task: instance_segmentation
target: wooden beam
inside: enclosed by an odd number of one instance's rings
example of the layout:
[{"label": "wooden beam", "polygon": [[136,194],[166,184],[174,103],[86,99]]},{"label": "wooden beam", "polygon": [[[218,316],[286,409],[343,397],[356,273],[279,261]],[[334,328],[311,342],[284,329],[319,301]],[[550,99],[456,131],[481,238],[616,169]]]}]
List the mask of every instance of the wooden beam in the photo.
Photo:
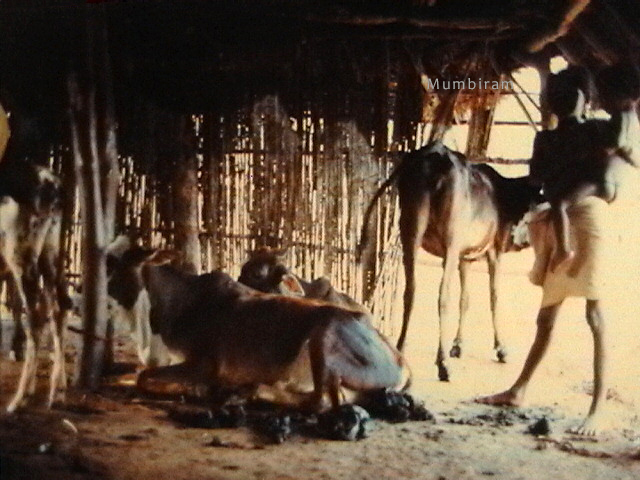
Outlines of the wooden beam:
[{"label": "wooden beam", "polygon": [[510,30],[523,30],[527,27],[521,20],[508,20],[501,18],[496,19],[484,18],[422,18],[417,14],[413,17],[409,16],[348,14],[340,15],[312,15],[301,17],[304,21],[309,22],[358,26],[384,26],[393,25],[445,30],[474,31],[486,30],[496,32]]},{"label": "wooden beam", "polygon": [[591,0],[571,0],[566,2],[564,7],[558,14],[558,18],[552,18],[548,19],[548,25],[543,30],[539,32],[528,42],[527,49],[528,52],[537,52],[541,50],[548,44],[553,42],[567,33],[575,19],[584,11],[589,4]]}]

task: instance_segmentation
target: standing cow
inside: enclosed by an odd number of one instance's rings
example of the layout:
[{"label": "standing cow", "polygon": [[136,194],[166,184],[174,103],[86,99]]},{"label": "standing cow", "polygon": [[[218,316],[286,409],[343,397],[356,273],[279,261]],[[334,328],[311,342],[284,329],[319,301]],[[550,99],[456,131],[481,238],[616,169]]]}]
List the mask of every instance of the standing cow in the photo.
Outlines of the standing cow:
[{"label": "standing cow", "polygon": [[61,268],[60,230],[61,226],[61,182],[49,169],[14,160],[8,160],[0,163],[0,274],[11,281],[19,303],[20,310],[25,309],[27,321],[23,327],[26,343],[23,366],[17,390],[7,409],[11,413],[21,404],[26,394],[33,394],[36,386],[37,358],[42,328],[50,322],[54,349],[49,395],[49,407],[54,402],[58,388],[66,389],[66,378],[64,366],[63,335],[66,314],[70,306],[65,278]]},{"label": "standing cow", "polygon": [[[513,243],[512,231],[532,205],[541,201],[539,189],[530,185],[528,177],[504,178],[488,165],[468,163],[462,154],[450,150],[440,142],[435,142],[406,155],[391,175],[378,189],[366,211],[358,253],[359,258],[368,243],[368,222],[375,204],[387,187],[397,182],[400,208],[400,228],[406,284],[404,302],[403,324],[397,347],[403,349],[413,305],[415,286],[415,257],[419,247],[443,259],[443,273],[439,293],[440,339],[436,363],[440,380],[449,381],[449,373],[445,351],[452,356],[461,356],[462,334],[469,303],[466,281],[468,262],[483,258],[487,260],[489,268],[492,318],[494,330],[494,348],[499,361],[505,361],[506,351],[500,333],[500,320],[498,314],[498,276],[501,253],[521,249]],[[452,321],[452,284],[457,270],[459,272],[461,287],[459,329],[453,343],[444,335],[446,325]]]}]

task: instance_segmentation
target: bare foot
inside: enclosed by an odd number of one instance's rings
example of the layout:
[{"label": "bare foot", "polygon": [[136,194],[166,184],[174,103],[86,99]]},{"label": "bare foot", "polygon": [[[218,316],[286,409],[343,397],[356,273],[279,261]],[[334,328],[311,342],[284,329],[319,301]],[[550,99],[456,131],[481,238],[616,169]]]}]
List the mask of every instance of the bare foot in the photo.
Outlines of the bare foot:
[{"label": "bare foot", "polygon": [[568,270],[572,263],[575,257],[575,252],[571,251],[565,252],[557,251],[552,257],[550,264],[550,269],[552,272]]},{"label": "bare foot", "polygon": [[522,396],[514,393],[510,390],[509,390],[493,395],[481,397],[476,398],[474,402],[488,405],[501,406],[521,406],[523,400]]},{"label": "bare foot", "polygon": [[585,420],[580,426],[569,429],[569,433],[584,436],[595,436],[602,432],[604,428],[604,423],[603,419],[601,415],[593,414],[595,415],[589,415]]}]

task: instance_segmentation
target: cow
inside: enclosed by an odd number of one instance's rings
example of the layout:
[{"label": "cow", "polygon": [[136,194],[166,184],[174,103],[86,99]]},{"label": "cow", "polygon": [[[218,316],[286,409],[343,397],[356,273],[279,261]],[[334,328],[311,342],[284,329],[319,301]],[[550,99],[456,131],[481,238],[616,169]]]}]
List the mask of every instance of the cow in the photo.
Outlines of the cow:
[{"label": "cow", "polygon": [[[267,393],[263,398],[295,407],[319,411],[325,408],[325,395],[329,395],[330,407],[337,408],[341,401],[342,387],[359,393],[382,388],[399,389],[408,384],[409,371],[403,358],[372,325],[367,314],[308,299],[262,293],[233,280],[229,275],[219,271],[198,275],[184,273],[167,264],[173,256],[170,251],[149,249],[133,246],[122,254],[109,279],[109,295],[124,309],[132,310],[141,295],[146,296],[149,307],[146,311],[152,331],[157,332],[170,351],[185,360],[178,364],[146,369],[139,375],[138,385],[143,391],[152,389],[154,382],[187,382],[225,388],[248,388]],[[310,390],[305,387],[309,378],[312,385]]]},{"label": "cow", "polygon": [[[403,350],[413,305],[415,286],[415,257],[419,247],[443,259],[443,272],[439,292],[440,335],[436,362],[439,380],[448,382],[450,375],[445,352],[454,357],[459,357],[462,351],[463,331],[469,303],[466,281],[469,263],[483,258],[487,260],[490,280],[490,299],[494,332],[494,350],[500,363],[506,361],[507,352],[501,337],[498,303],[498,285],[500,258],[503,253],[524,248],[513,241],[512,232],[533,204],[543,202],[538,187],[531,186],[528,177],[505,178],[487,164],[470,164],[462,154],[453,151],[437,140],[406,155],[374,195],[366,211],[357,253],[358,260],[367,246],[369,234],[368,223],[375,204],[385,190],[393,183],[397,183],[400,211],[399,225],[406,281],[402,330],[397,345],[398,350]],[[452,283],[458,270],[461,284],[459,327],[453,343],[445,336],[445,326],[450,324],[452,313]]]},{"label": "cow", "polygon": [[254,289],[265,293],[284,294],[292,294],[323,301],[342,307],[360,311],[367,313],[366,308],[349,296],[336,290],[326,277],[321,277],[309,282],[290,272],[283,262],[284,251],[267,248],[261,248],[251,253],[247,261],[242,267],[238,281]]},{"label": "cow", "polygon": [[[51,326],[54,351],[48,398],[49,407],[54,403],[59,389],[63,392],[66,388],[66,378],[64,362],[64,327],[66,315],[71,305],[67,293],[66,281],[62,270],[60,241],[62,185],[60,180],[49,169],[34,165],[30,162],[8,159],[0,164],[0,277],[9,278],[19,303],[19,311],[25,310],[26,323],[22,327],[26,343],[23,365],[16,393],[6,409],[13,413],[22,403],[26,394],[33,394],[36,386],[37,357],[42,329],[48,322]],[[20,321],[23,315],[15,314]]]}]

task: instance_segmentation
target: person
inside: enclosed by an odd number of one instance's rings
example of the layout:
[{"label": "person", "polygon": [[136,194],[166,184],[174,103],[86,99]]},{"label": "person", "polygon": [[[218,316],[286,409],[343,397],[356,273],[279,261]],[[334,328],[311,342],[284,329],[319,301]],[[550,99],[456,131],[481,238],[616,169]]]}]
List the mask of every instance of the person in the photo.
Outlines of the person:
[{"label": "person", "polygon": [[[549,265],[551,270],[569,268],[576,254],[570,247],[568,207],[591,195],[596,196],[610,203],[615,200],[620,177],[625,172],[620,163],[627,163],[633,166],[637,165],[626,145],[621,145],[622,125],[620,111],[628,107],[610,99],[602,105],[612,117],[611,121],[595,120],[585,121],[582,116],[589,90],[586,72],[577,67],[571,67],[549,78],[546,98],[549,109],[558,117],[558,127],[554,130],[541,133],[536,139],[531,164],[531,179],[541,185],[545,196],[551,205],[550,214],[554,228],[556,248]],[[640,94],[639,75],[616,66],[614,70],[628,81],[623,90],[627,92],[627,98],[637,98]],[[616,80],[611,77],[610,69],[605,69],[599,76],[599,86]]]},{"label": "person", "polygon": [[[605,421],[602,405],[605,401],[609,376],[608,367],[608,340],[606,328],[606,299],[614,276],[618,275],[615,262],[611,262],[611,255],[620,250],[617,244],[626,213],[625,207],[636,208],[637,170],[627,160],[615,162],[615,202],[609,203],[595,196],[585,196],[567,207],[570,246],[575,249],[575,257],[569,271],[551,270],[551,261],[535,259],[541,274],[540,283],[543,288],[543,297],[537,317],[536,335],[520,374],[512,386],[504,392],[475,399],[480,404],[518,406],[523,403],[528,385],[547,350],[561,305],[567,297],[582,297],[586,299],[586,319],[594,338],[594,389],[592,403],[584,422],[571,432],[583,435],[595,435],[604,427]],[[613,113],[610,121],[583,122],[581,118],[586,97],[574,73],[560,75],[553,80],[558,83],[553,87],[565,92],[564,98],[568,105],[565,115],[560,118],[559,126],[572,127],[543,132],[537,136],[534,146],[540,156],[540,148],[544,153],[531,166],[534,174],[546,178],[558,166],[553,162],[554,154],[574,154],[580,161],[604,145],[609,145],[604,150],[607,156],[622,155],[635,159],[640,152],[635,144],[640,135],[640,127],[635,110],[639,97],[632,97],[632,89],[621,96],[626,85],[634,85],[635,79],[625,83],[625,76],[636,73],[617,67],[610,67],[599,76],[598,87],[602,102]],[[531,241],[537,254],[557,248],[557,238],[549,210],[540,212],[530,225]]]}]

